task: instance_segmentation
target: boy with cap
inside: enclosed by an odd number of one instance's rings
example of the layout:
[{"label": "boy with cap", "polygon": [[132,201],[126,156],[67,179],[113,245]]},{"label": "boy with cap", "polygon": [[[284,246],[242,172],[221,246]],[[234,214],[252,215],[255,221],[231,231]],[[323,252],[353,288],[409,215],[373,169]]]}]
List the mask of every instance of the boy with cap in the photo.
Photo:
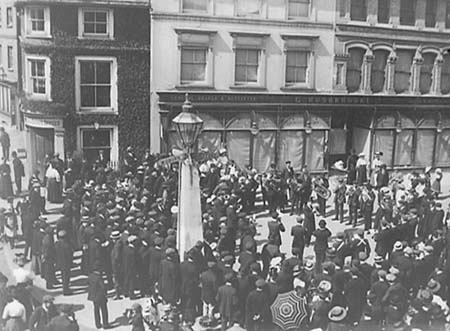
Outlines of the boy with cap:
[{"label": "boy with cap", "polygon": [[262,329],[269,319],[270,313],[269,299],[267,294],[264,290],[265,285],[265,281],[262,279],[258,279],[255,283],[256,288],[250,292],[247,298],[246,305],[246,325],[248,331],[254,331]]},{"label": "boy with cap", "polygon": [[42,301],[42,305],[37,307],[33,312],[28,323],[30,331],[48,331],[47,327],[51,320],[58,315],[55,305],[53,304],[54,300],[53,296],[48,295],[44,295]]}]

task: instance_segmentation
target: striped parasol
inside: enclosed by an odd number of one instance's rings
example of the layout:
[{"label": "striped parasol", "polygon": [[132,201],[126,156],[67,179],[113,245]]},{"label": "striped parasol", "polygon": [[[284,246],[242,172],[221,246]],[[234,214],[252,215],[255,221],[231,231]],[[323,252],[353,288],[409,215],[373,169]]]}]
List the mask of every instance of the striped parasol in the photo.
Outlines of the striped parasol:
[{"label": "striped parasol", "polygon": [[274,323],[284,330],[287,330],[299,327],[304,319],[307,317],[306,304],[306,300],[298,295],[293,291],[285,293],[279,294],[271,306],[271,310]]}]

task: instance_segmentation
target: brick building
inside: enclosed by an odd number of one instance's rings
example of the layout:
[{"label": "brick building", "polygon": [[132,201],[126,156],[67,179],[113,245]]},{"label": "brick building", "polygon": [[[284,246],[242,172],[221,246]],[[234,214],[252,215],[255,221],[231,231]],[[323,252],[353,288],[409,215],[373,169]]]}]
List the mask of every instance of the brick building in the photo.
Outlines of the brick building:
[{"label": "brick building", "polygon": [[62,156],[66,153],[81,152],[92,163],[102,154],[115,167],[120,163],[120,157],[127,146],[132,146],[140,154],[148,147],[148,136],[150,79],[149,2],[145,0],[93,0],[34,1],[17,0],[19,43],[19,70],[22,112],[27,133],[27,146],[30,153],[32,168],[41,167],[46,154],[58,153]]}]

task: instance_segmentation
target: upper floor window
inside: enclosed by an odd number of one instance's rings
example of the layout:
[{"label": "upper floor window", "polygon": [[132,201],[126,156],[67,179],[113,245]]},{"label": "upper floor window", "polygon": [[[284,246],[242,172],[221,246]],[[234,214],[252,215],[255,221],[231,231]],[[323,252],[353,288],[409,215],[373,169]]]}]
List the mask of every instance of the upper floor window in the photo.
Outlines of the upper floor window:
[{"label": "upper floor window", "polygon": [[6,12],[6,20],[8,29],[13,27],[13,11],[12,7],[7,7]]},{"label": "upper floor window", "polygon": [[202,48],[182,47],[181,52],[181,83],[198,82],[205,82],[206,78],[207,57],[208,49],[206,48]]},{"label": "upper floor window", "polygon": [[425,26],[428,27],[434,28],[436,25],[437,5],[437,0],[427,0],[426,3],[426,11],[425,22]]},{"label": "upper floor window", "polygon": [[378,8],[377,19],[378,23],[389,23],[390,15],[390,1],[388,0],[378,0]]},{"label": "upper floor window", "polygon": [[265,84],[265,43],[266,35],[261,34],[231,34],[234,38],[235,63],[234,74],[234,81],[236,86],[250,86],[263,87]]},{"label": "upper floor window", "polygon": [[295,85],[306,84],[308,80],[309,70],[309,65],[311,54],[307,51],[286,51],[286,85]]},{"label": "upper floor window", "polygon": [[397,50],[397,60],[395,64],[394,91],[398,94],[406,92],[409,90],[410,82],[411,70],[411,66],[413,62],[414,54],[415,52],[411,50]]},{"label": "upper floor window", "polygon": [[182,8],[183,12],[207,12],[208,6],[208,0],[182,0]]},{"label": "upper floor window", "polygon": [[366,51],[365,49],[355,47],[348,50],[349,58],[347,66],[346,79],[346,85],[349,93],[359,91],[362,79],[362,68],[364,55]]},{"label": "upper floor window", "polygon": [[366,0],[351,0],[350,17],[351,20],[356,21],[366,21],[367,17],[367,11]]},{"label": "upper floor window", "polygon": [[104,57],[77,57],[75,69],[76,74],[75,78],[76,84],[76,101],[77,109],[82,111],[86,110],[103,111],[117,111],[117,63],[116,58]]},{"label": "upper floor window", "polygon": [[237,16],[260,16],[261,12],[261,0],[237,0]]},{"label": "upper floor window", "polygon": [[8,46],[7,49],[7,66],[8,70],[12,71],[14,68],[14,63],[13,48],[12,46]]},{"label": "upper floor window", "polygon": [[447,1],[446,10],[445,23],[445,27],[446,29],[450,29],[450,1]]},{"label": "upper floor window", "polygon": [[310,0],[289,0],[288,3],[288,17],[291,18],[305,17],[309,17],[310,5]]},{"label": "upper floor window", "polygon": [[26,19],[26,31],[27,35],[31,36],[46,37],[50,36],[50,11],[48,7],[30,7],[26,9],[27,18]]},{"label": "upper floor window", "polygon": [[79,37],[89,37],[112,38],[114,35],[113,10],[89,9],[79,8]]},{"label": "upper floor window", "polygon": [[407,25],[411,26],[415,25],[416,2],[416,0],[401,0],[400,5],[400,25]]},{"label": "upper floor window", "polygon": [[50,99],[50,59],[46,57],[38,56],[27,56],[26,79],[25,83],[27,91],[31,96],[35,98]]}]

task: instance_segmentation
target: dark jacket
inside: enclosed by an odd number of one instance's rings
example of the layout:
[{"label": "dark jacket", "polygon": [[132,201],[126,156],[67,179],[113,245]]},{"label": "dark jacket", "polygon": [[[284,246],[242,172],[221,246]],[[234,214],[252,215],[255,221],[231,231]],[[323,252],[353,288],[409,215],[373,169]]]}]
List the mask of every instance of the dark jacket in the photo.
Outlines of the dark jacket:
[{"label": "dark jacket", "polygon": [[326,251],[328,247],[328,239],[331,235],[330,229],[326,228],[322,228],[324,229],[318,229],[313,232],[313,234],[316,238],[316,241],[314,247],[314,251]]},{"label": "dark jacket", "polygon": [[33,312],[28,323],[30,331],[47,331],[47,325],[50,323],[51,319],[57,316],[57,312],[54,306],[52,304],[47,312],[42,306],[37,307]]},{"label": "dark jacket", "polygon": [[236,289],[229,284],[225,284],[219,288],[216,296],[216,300],[218,307],[219,312],[222,318],[225,318],[229,320],[233,320],[238,303],[238,297]]},{"label": "dark jacket", "polygon": [[96,303],[102,303],[106,301],[107,301],[107,293],[103,279],[100,272],[91,272],[88,277],[88,300],[93,302]]},{"label": "dark jacket", "polygon": [[171,259],[165,259],[161,261],[161,265],[159,283],[159,291],[163,299],[167,302],[174,304],[177,302],[180,296],[180,292],[181,278],[179,265]]},{"label": "dark jacket", "polygon": [[50,323],[48,329],[48,331],[79,331],[80,329],[76,320],[72,319],[69,317],[64,315],[60,315],[53,318]]},{"label": "dark jacket", "polygon": [[73,259],[73,251],[71,245],[65,238],[59,240],[55,243],[56,255],[56,260],[57,268],[60,270],[68,270],[72,267]]},{"label": "dark jacket", "polygon": [[205,271],[200,275],[201,289],[201,300],[209,304],[215,304],[215,298],[218,288],[219,284],[219,280],[216,273],[213,269],[209,269]]}]

